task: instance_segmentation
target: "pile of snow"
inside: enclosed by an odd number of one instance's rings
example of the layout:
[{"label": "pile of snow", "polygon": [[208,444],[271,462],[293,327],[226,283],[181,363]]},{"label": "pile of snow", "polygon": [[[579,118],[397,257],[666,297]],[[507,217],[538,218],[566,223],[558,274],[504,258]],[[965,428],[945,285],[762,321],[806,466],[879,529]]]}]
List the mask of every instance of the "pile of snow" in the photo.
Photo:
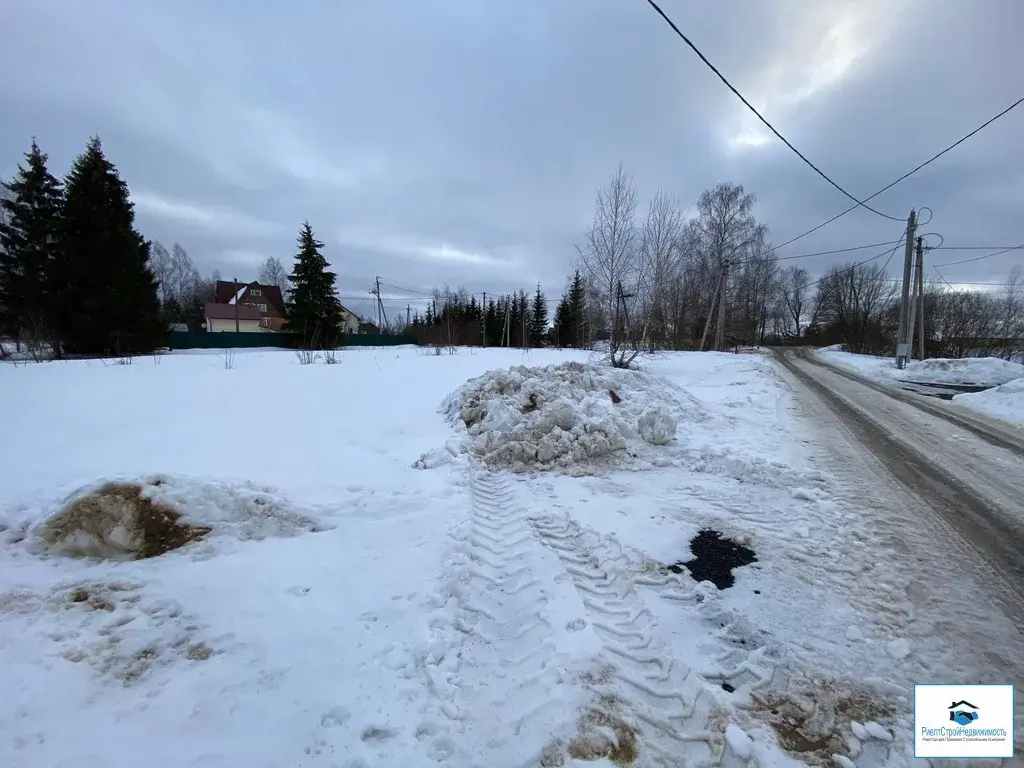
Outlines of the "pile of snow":
[{"label": "pile of snow", "polygon": [[998,418],[1020,427],[1024,428],[1024,376],[991,389],[980,392],[957,395],[953,398],[954,402],[993,417]]},{"label": "pile of snow", "polygon": [[840,344],[817,350],[815,354],[827,362],[851,368],[865,376],[877,379],[938,384],[956,384],[986,386],[998,386],[1024,376],[1024,365],[992,357],[952,359],[938,358],[921,361],[911,360],[903,370],[896,368],[894,358],[851,353],[843,351]]},{"label": "pile of snow", "polygon": [[1024,365],[997,358],[981,358],[945,359],[939,358],[920,361],[912,361],[903,371],[899,372],[899,378],[910,381],[988,386],[1002,385],[1024,376]]},{"label": "pile of snow", "polygon": [[120,560],[152,557],[220,535],[242,540],[259,540],[271,537],[285,537],[327,529],[321,523],[306,515],[293,510],[291,503],[274,490],[246,482],[198,481],[187,477],[159,475],[138,480],[106,480],[78,489],[63,500],[59,509],[40,522],[25,521],[21,535],[28,534],[35,548],[63,555]]},{"label": "pile of snow", "polygon": [[[557,470],[572,474],[592,473],[595,460],[621,458],[625,460],[652,456],[652,449],[677,444],[677,424],[702,420],[707,418],[697,400],[665,379],[640,372],[569,362],[545,367],[519,367],[491,371],[473,379],[448,396],[441,406],[448,421],[466,428],[469,451],[490,466],[520,472],[535,470]],[[426,455],[418,466],[436,464],[436,457]]]}]

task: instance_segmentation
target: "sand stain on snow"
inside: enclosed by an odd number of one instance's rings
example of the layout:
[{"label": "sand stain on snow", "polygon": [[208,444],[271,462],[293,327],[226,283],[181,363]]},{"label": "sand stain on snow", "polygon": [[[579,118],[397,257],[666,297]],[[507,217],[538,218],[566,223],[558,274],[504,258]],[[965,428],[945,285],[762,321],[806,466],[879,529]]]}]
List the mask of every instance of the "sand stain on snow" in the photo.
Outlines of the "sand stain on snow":
[{"label": "sand stain on snow", "polygon": [[849,735],[851,722],[867,723],[888,721],[897,714],[897,705],[886,696],[838,679],[818,680],[779,694],[753,694],[749,712],[758,719],[770,725],[782,747],[808,765],[833,765],[833,755],[849,754],[851,742]]},{"label": "sand stain on snow", "polygon": [[181,513],[170,505],[144,497],[142,485],[134,483],[110,482],[91,492],[72,501],[61,511],[46,521],[42,534],[43,541],[56,550],[70,555],[100,557],[131,557],[137,559],[155,557],[201,539],[211,531],[210,527],[183,522]]},{"label": "sand stain on snow", "polygon": [[703,529],[691,540],[690,548],[694,558],[668,567],[673,573],[682,573],[685,568],[696,581],[710,581],[720,590],[732,587],[735,581],[733,573],[733,569],[754,563],[757,559],[754,550],[725,537],[717,531],[710,529]]}]

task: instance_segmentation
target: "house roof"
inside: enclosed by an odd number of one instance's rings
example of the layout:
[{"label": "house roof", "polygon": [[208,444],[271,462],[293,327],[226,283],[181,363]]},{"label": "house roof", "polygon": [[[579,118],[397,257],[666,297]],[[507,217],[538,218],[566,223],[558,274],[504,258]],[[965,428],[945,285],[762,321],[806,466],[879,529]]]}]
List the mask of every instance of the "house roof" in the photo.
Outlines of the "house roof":
[{"label": "house roof", "polygon": [[215,302],[207,302],[204,309],[206,317],[211,319],[232,320],[236,318],[236,309],[238,319],[243,320],[260,320],[262,316],[258,309],[254,306],[242,304],[236,306],[228,304]]},{"label": "house roof", "polygon": [[215,291],[215,302],[221,304],[233,304],[237,296],[246,288],[254,288],[262,290],[269,303],[273,305],[281,315],[285,314],[285,305],[281,288],[278,286],[261,284],[256,281],[243,284],[238,282],[238,290],[236,294],[235,283],[227,281],[217,281]]}]

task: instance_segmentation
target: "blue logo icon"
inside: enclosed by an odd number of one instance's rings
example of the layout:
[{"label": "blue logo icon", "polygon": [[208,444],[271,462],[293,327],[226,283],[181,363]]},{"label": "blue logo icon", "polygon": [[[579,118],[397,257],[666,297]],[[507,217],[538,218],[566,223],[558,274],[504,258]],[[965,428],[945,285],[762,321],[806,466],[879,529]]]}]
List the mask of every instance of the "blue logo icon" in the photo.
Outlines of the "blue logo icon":
[{"label": "blue logo icon", "polygon": [[950,710],[950,720],[961,726],[966,726],[978,720],[979,716],[977,707],[966,701],[962,700],[957,702],[952,703],[948,709]]}]

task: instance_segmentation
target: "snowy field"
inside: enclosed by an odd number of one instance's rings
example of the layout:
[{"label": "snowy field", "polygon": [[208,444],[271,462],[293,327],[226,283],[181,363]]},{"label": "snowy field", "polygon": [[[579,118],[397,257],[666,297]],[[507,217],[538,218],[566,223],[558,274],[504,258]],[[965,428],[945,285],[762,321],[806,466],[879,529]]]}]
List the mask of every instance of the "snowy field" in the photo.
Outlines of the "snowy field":
[{"label": "snowy field", "polygon": [[[836,502],[836,486],[809,449],[812,433],[771,361],[758,355],[670,354],[648,361],[640,374],[591,367],[588,353],[463,349],[451,357],[397,348],[345,351],[336,365],[302,365],[288,352],[193,353],[136,359],[127,367],[91,361],[0,366],[7,450],[0,474],[0,766],[79,768],[159,766],[455,767],[753,765],[851,765],[909,764],[912,751],[907,699],[911,682],[944,681],[956,649],[920,649],[906,638],[908,607],[898,566],[879,556],[872,521]],[[709,527],[754,550],[756,561],[734,570],[735,584],[722,590],[673,565],[691,559],[689,541]],[[127,496],[167,510],[161,555],[137,559],[149,539],[133,527]],[[82,522],[93,491],[102,490],[117,501],[105,530]]]},{"label": "snowy field", "polygon": [[864,376],[880,381],[989,386],[987,391],[954,395],[953,403],[1024,428],[1024,365],[995,358],[933,359],[922,361],[910,361],[904,370],[898,370],[892,357],[881,357],[848,353],[836,347],[818,350],[815,354],[825,361],[852,369]]}]

